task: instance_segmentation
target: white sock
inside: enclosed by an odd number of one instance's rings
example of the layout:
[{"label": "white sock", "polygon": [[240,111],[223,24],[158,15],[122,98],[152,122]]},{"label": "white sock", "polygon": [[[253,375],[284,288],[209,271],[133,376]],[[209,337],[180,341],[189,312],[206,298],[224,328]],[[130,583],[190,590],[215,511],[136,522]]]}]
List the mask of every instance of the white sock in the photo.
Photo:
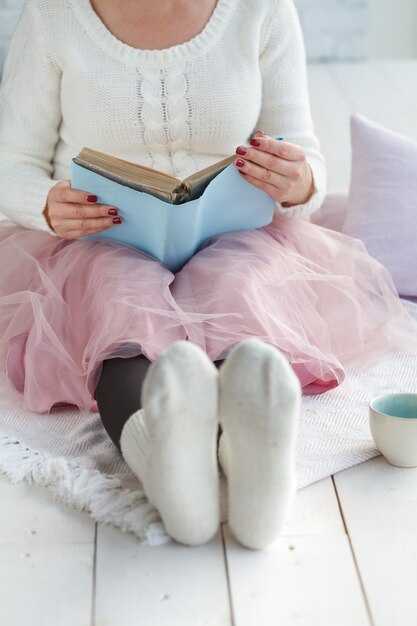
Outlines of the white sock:
[{"label": "white sock", "polygon": [[176,540],[187,545],[195,545],[207,542],[216,534],[220,521],[219,482],[217,458],[218,404],[218,371],[204,351],[191,342],[181,340],[175,342],[149,366],[142,388],[142,409],[131,416],[124,426],[120,441],[123,455],[131,468],[141,480],[149,500],[158,509],[167,532]]},{"label": "white sock", "polygon": [[295,445],[301,399],[301,385],[286,358],[277,348],[256,338],[250,338],[242,341],[232,349],[219,370],[219,417],[223,432],[219,444],[219,461],[228,481],[228,523],[236,538],[246,547],[258,549],[265,548],[277,538],[288,515],[296,494],[295,457]]},{"label": "white sock", "polygon": [[151,444],[149,432],[146,424],[143,407],[131,415],[124,425],[121,433],[120,442],[121,450],[124,458],[132,470],[139,478],[142,483],[148,498],[153,504],[149,486],[148,473],[148,462]]}]

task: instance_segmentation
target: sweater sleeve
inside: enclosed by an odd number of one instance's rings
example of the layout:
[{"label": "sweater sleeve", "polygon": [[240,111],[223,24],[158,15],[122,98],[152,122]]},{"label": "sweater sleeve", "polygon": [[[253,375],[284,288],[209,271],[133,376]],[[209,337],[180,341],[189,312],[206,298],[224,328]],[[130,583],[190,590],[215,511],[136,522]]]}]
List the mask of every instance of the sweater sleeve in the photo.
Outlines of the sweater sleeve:
[{"label": "sweater sleeve", "polygon": [[305,47],[303,35],[297,11],[293,0],[274,0],[275,12],[270,22],[260,57],[260,65],[262,77],[262,106],[256,128],[273,137],[282,136],[286,141],[299,145],[305,150],[307,161],[312,171],[315,191],[310,200],[303,204],[285,208],[276,200],[277,211],[288,216],[308,216],[320,206],[326,193],[327,176],[324,156],[321,154],[319,141],[315,134],[310,108]]},{"label": "sweater sleeve", "polygon": [[58,130],[61,118],[60,99],[60,70],[48,53],[44,42],[43,25],[38,9],[36,0],[26,0],[16,28],[13,35],[4,67],[3,79],[0,85],[0,211],[13,221],[25,227],[43,230],[55,235],[42,214],[46,203],[48,192],[58,181],[52,179],[53,168],[52,161],[58,137]]}]

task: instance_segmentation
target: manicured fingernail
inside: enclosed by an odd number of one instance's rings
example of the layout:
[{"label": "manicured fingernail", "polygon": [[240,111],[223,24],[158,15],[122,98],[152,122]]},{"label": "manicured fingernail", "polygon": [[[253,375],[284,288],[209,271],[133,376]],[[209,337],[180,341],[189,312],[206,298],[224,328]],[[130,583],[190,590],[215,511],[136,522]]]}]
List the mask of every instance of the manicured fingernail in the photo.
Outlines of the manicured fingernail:
[{"label": "manicured fingernail", "polygon": [[119,218],[121,217],[114,217],[112,221],[115,224],[121,224],[122,222],[123,221]]},{"label": "manicured fingernail", "polygon": [[257,147],[261,146],[261,142],[262,143],[259,139],[253,138],[250,140],[250,144],[253,146]]},{"label": "manicured fingernail", "polygon": [[118,213],[117,209],[115,208],[111,208],[108,210],[108,214],[111,215],[117,215]]},{"label": "manicured fingernail", "polygon": [[97,200],[97,196],[95,195],[88,195],[87,200],[89,202],[96,202]]},{"label": "manicured fingernail", "polygon": [[238,159],[235,163],[237,167],[243,167],[245,165],[245,161],[241,159]]},{"label": "manicured fingernail", "polygon": [[247,153],[247,149],[243,146],[239,146],[236,150],[236,153],[240,155],[245,155]]}]

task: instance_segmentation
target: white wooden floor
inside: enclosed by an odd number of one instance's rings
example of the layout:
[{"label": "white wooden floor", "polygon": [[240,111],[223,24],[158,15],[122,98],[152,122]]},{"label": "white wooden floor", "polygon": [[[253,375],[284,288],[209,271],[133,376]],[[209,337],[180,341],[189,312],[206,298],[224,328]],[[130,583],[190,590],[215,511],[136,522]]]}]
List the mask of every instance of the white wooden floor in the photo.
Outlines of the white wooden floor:
[{"label": "white wooden floor", "polygon": [[[25,484],[11,485],[6,477],[0,475],[0,626],[360,626],[417,626],[417,469],[394,468],[380,456],[300,490],[285,528],[273,551],[259,552],[241,547],[224,524],[210,544],[191,548],[173,542],[159,547],[141,547],[135,537],[95,523],[87,515],[55,503],[45,489]],[[386,62],[371,64],[315,65],[310,67],[311,96],[316,127],[328,162],[330,190],[347,188],[350,168],[349,115],[353,110],[417,139],[417,62]]]}]

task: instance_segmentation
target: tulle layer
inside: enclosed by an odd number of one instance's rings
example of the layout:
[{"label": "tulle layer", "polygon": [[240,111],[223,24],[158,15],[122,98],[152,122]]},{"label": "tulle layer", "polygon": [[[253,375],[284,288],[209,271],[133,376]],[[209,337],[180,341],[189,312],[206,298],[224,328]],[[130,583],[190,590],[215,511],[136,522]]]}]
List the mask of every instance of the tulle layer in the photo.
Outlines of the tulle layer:
[{"label": "tulle layer", "polygon": [[64,240],[42,231],[24,228],[8,221],[0,223],[0,350],[4,353],[7,378],[21,396],[25,409],[37,412],[48,412],[56,404],[72,404],[89,411],[97,411],[94,389],[101,371],[102,360],[113,356],[128,357],[142,353],[153,360],[176,339],[188,339],[196,343],[214,360],[225,358],[229,350],[242,339],[253,335],[281,349],[286,355],[307,394],[320,393],[336,386],[343,381],[347,364],[365,368],[375,363],[390,349],[417,348],[416,325],[402,305],[388,271],[369,255],[360,241],[302,219],[277,215],[271,224],[261,229],[231,233],[210,238],[176,275],[150,257],[128,247],[104,240]]}]

